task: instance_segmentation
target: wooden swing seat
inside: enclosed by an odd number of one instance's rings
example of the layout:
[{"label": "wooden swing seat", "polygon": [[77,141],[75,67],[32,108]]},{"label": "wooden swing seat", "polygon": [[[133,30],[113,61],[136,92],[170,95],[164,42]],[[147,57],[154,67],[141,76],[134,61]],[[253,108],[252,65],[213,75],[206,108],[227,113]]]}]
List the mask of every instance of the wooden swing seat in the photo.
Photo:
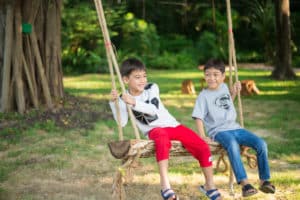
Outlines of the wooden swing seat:
[{"label": "wooden swing seat", "polygon": [[[115,141],[108,144],[111,153],[116,159],[120,159],[124,162],[138,158],[144,158],[155,157],[155,144],[153,140],[130,139],[132,140]],[[216,170],[220,172],[226,172],[229,168],[229,163],[225,159],[226,152],[224,148],[220,144],[216,142],[210,142],[208,144],[212,155],[216,155],[220,157],[217,160],[216,166]],[[171,143],[172,144],[169,155],[172,157],[181,156],[192,156],[184,147],[180,141],[173,140]],[[247,163],[250,168],[255,168],[257,164],[256,156],[248,152],[249,147],[241,147],[241,155],[247,159]],[[221,163],[224,164],[222,168],[220,167]]]},{"label": "wooden swing seat", "polygon": [[[144,158],[155,157],[155,145],[153,140],[141,140],[133,139],[131,140],[115,141],[108,144],[111,154],[117,159],[125,159],[128,157],[139,155],[140,158]],[[191,155],[183,146],[180,141],[173,140],[171,143],[172,145],[170,151],[170,156],[189,156]],[[222,151],[222,146],[219,144],[215,142],[210,142],[212,143],[209,143],[210,150],[212,154],[216,154],[220,152],[221,149]]]}]

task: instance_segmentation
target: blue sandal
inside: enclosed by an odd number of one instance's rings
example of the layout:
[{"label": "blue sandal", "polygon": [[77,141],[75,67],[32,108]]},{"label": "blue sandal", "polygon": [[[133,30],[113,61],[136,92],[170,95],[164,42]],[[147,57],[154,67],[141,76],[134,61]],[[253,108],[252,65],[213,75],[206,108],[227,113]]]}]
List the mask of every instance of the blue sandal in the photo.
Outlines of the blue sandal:
[{"label": "blue sandal", "polygon": [[211,200],[217,200],[220,196],[221,198],[221,195],[219,191],[218,190],[218,189],[205,190],[204,186],[200,186],[199,189],[202,193],[203,193]]},{"label": "blue sandal", "polygon": [[172,189],[167,189],[163,191],[161,189],[161,196],[162,196],[164,200],[169,200],[170,197],[174,196],[176,196],[171,199],[174,200],[179,200],[179,199],[176,194]]}]

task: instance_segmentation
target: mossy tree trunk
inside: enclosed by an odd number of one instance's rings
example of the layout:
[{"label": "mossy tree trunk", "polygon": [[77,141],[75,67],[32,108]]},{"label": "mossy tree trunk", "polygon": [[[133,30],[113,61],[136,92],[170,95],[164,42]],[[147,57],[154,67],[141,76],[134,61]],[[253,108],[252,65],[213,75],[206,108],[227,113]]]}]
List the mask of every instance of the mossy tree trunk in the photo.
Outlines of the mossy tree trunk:
[{"label": "mossy tree trunk", "polygon": [[44,106],[48,109],[54,108],[64,94],[63,90],[61,58],[61,11],[62,1],[58,0],[2,0],[0,3],[0,67],[0,112],[16,111],[22,113],[31,108],[39,108]]},{"label": "mossy tree trunk", "polygon": [[275,63],[275,67],[272,73],[272,77],[276,79],[282,80],[285,79],[295,79],[296,75],[292,68],[291,49],[291,40],[290,17],[290,13],[289,0],[275,0],[275,5],[276,25],[277,33],[276,37],[277,45],[276,58]]}]

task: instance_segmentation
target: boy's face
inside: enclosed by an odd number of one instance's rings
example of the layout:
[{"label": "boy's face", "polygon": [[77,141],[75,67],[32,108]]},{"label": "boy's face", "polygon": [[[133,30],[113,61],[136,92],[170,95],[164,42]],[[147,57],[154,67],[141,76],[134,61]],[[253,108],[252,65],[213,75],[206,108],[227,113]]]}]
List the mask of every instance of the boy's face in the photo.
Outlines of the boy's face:
[{"label": "boy's face", "polygon": [[128,85],[128,88],[131,95],[136,96],[140,95],[144,90],[145,85],[146,87],[147,81],[147,76],[146,71],[142,70],[134,70],[129,74],[131,75],[123,77],[123,79],[124,83]]},{"label": "boy's face", "polygon": [[225,78],[225,73],[223,73],[219,70],[214,68],[208,68],[210,69],[206,69],[206,71],[204,73],[204,77],[206,82],[208,86],[208,89],[213,90],[215,90],[219,88],[220,84],[224,82]]}]

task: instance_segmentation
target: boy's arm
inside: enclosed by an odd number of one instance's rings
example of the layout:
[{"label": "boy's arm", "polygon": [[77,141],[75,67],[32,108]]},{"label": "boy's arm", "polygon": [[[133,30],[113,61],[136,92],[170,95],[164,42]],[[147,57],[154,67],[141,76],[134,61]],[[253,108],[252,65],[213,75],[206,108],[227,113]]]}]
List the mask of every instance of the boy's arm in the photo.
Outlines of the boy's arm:
[{"label": "boy's arm", "polygon": [[212,141],[208,136],[207,138],[205,133],[204,126],[204,125],[202,120],[198,118],[195,119],[196,125],[196,127],[199,134],[201,138],[207,142],[212,142]]},{"label": "boy's arm", "polygon": [[146,103],[142,101],[137,100],[130,95],[128,94],[122,94],[122,100],[129,105],[133,107],[131,108],[137,111],[151,115],[153,115],[157,114],[158,110],[159,102],[160,102],[158,98],[156,98],[156,105],[152,102]]},{"label": "boy's arm", "polygon": [[141,101],[134,99],[131,95],[127,94],[123,94],[122,97],[126,104],[127,103],[132,106],[133,109],[139,112],[140,112],[154,116],[155,115],[159,112],[159,109],[162,105],[163,107],[159,94],[159,89],[157,84],[153,83],[154,84],[150,84],[148,88],[146,89],[149,96],[148,102]]},{"label": "boy's arm", "polygon": [[116,106],[116,101],[118,101],[120,110],[120,115],[121,121],[120,123],[123,128],[127,123],[128,121],[128,114],[125,102],[119,97],[117,92],[116,90],[112,90],[111,93],[111,100],[109,102],[110,107],[112,111],[114,119],[119,123],[118,120]]},{"label": "boy's arm", "polygon": [[198,132],[200,136],[200,137],[204,139],[206,137],[204,127],[204,125],[201,119],[197,118],[195,119],[196,125],[196,127]]},{"label": "boy's arm", "polygon": [[233,102],[234,100],[237,95],[241,90],[241,82],[240,81],[236,81],[238,82],[234,83],[230,91],[232,100]]}]

